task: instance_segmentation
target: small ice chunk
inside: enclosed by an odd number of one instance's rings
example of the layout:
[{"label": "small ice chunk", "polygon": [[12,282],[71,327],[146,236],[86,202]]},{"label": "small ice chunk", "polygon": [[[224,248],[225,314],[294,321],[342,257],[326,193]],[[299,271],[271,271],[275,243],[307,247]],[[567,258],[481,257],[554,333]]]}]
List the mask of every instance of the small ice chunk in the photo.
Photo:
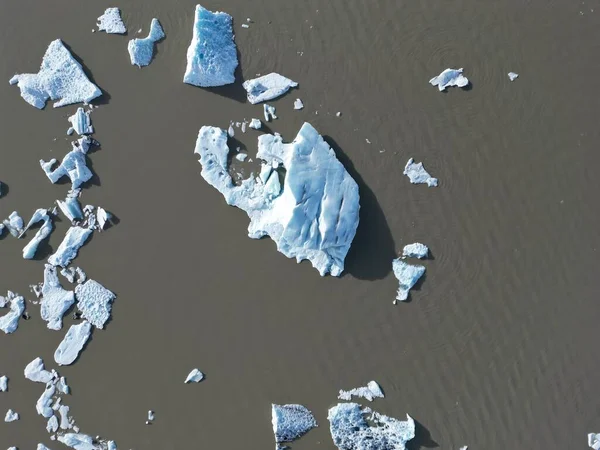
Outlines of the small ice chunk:
[{"label": "small ice chunk", "polygon": [[52,402],[52,397],[54,396],[56,389],[53,383],[47,383],[45,389],[43,393],[38,400],[36,404],[36,409],[37,413],[47,419],[53,416],[53,410],[51,406]]},{"label": "small ice chunk", "polygon": [[53,229],[53,222],[45,209],[38,209],[30,221],[27,227],[31,226],[33,221],[37,222],[39,221],[43,221],[42,226],[38,230],[30,242],[24,247],[22,252],[24,259],[33,259],[41,242],[49,236]]},{"label": "small ice chunk", "polygon": [[3,221],[3,224],[14,237],[19,237],[23,233],[24,225],[23,219],[18,215],[17,211],[13,211],[8,218]]},{"label": "small ice chunk", "polygon": [[456,86],[459,87],[465,87],[469,84],[469,80],[464,76],[462,75],[463,71],[463,68],[457,69],[452,69],[448,68],[443,71],[440,75],[433,78],[428,82],[434,86],[438,86],[439,91],[444,91],[448,87]]},{"label": "small ice chunk", "polygon": [[157,18],[153,18],[151,24],[149,33],[147,37],[142,39],[138,38],[135,38],[129,41],[128,46],[128,50],[130,57],[131,64],[139,67],[148,66],[152,60],[154,52],[154,44],[165,38],[165,34],[161,25]]},{"label": "small ice chunk", "polygon": [[195,368],[189,373],[184,382],[184,383],[188,383],[193,382],[197,383],[203,380],[204,379],[204,375],[199,369]]},{"label": "small ice chunk", "polygon": [[301,437],[313,428],[317,427],[317,423],[312,413],[304,406],[297,404],[292,404],[280,405],[272,404],[272,425],[276,443],[286,442],[290,442]]},{"label": "small ice chunk", "polygon": [[67,332],[64,338],[55,351],[54,358],[57,364],[62,365],[69,365],[74,362],[90,337],[92,325],[88,321],[84,321],[80,324],[71,326]]},{"label": "small ice chunk", "polygon": [[0,318],[0,330],[7,334],[13,333],[17,329],[19,320],[23,313],[25,309],[25,304],[23,296],[16,296],[10,300],[10,311],[6,314]]},{"label": "small ice chunk", "polygon": [[239,153],[235,156],[237,160],[241,162],[245,161],[248,155],[245,153]]},{"label": "small ice chunk", "polygon": [[[51,450],[48,447],[43,444],[39,443],[38,442],[37,449],[38,450]],[[13,449],[17,450],[16,448]]]},{"label": "small ice chunk", "polygon": [[242,24],[241,27],[244,28],[249,28],[249,25],[247,24]]},{"label": "small ice chunk", "polygon": [[261,121],[259,119],[253,118],[250,123],[249,126],[249,127],[257,130],[261,129],[262,125]]},{"label": "small ice chunk", "polygon": [[304,108],[304,105],[301,99],[299,99],[299,98],[295,100],[294,105],[294,110],[300,110]]},{"label": "small ice chunk", "polygon": [[97,24],[99,31],[104,31],[109,34],[125,34],[127,31],[126,27],[122,20],[119,8],[115,7],[111,7],[106,9],[103,15],[99,16],[97,20],[98,20]]},{"label": "small ice chunk", "polygon": [[35,74],[16,74],[9,81],[11,85],[17,84],[24,100],[36,108],[43,109],[47,100],[59,100],[54,104],[54,108],[76,103],[87,103],[103,94],[101,90],[88,79],[81,65],[76,61],[60,39],[51,42],[43,57],[39,72]]},{"label": "small ice chunk", "polygon": [[68,385],[67,384],[66,379],[63,375],[59,380],[57,384],[57,388],[59,391],[60,392],[66,395],[68,395],[70,393],[70,389]]},{"label": "small ice chunk", "polygon": [[84,228],[77,226],[72,226],[67,232],[63,240],[54,254],[49,257],[48,261],[51,265],[65,267],[76,257],[79,250],[85,243],[92,232],[92,229]]},{"label": "small ice chunk", "polygon": [[99,231],[103,231],[105,227],[107,222],[111,219],[111,214],[101,207],[98,207],[97,210],[96,217],[98,225],[98,229]]},{"label": "small ice chunk", "polygon": [[599,450],[600,448],[600,433],[589,433],[588,436],[588,446],[594,450]]},{"label": "small ice chunk", "polygon": [[[367,409],[361,410],[360,404],[352,403],[340,403],[328,410],[328,419],[330,423],[330,432],[334,443],[338,449],[343,450],[372,449],[405,450],[407,442],[415,437],[415,424],[413,419],[407,415],[407,421],[401,421]],[[363,414],[371,412],[370,418],[376,426],[370,426],[363,416]]]},{"label": "small ice chunk", "polygon": [[75,130],[73,127],[69,127],[66,133],[69,136],[74,135],[72,134],[76,131]]},{"label": "small ice chunk", "polygon": [[396,300],[403,301],[407,300],[410,289],[415,285],[425,272],[425,267],[420,265],[409,265],[399,258],[393,260],[393,271],[395,276],[399,282],[399,286]]},{"label": "small ice chunk", "polygon": [[90,115],[92,110],[85,111],[83,107],[79,107],[76,112],[76,113],[69,117],[68,120],[72,125],[73,130],[79,135],[92,134],[94,133],[94,129],[91,123]]},{"label": "small ice chunk", "polygon": [[337,112],[336,115],[337,117],[341,117],[342,113],[341,112]]},{"label": "small ice chunk", "polygon": [[58,420],[56,416],[54,415],[48,420],[47,424],[46,429],[48,433],[54,433],[58,430],[59,426]]},{"label": "small ice chunk", "polygon": [[52,408],[54,411],[58,411],[60,408],[62,400],[61,397],[57,397],[55,401],[53,405],[52,404]]},{"label": "small ice chunk", "polygon": [[212,12],[197,4],[195,14],[192,39],[187,51],[187,65],[183,79],[184,83],[202,87],[212,87],[235,83],[235,71],[238,65],[237,53],[232,26],[232,18],[229,14],[222,12]]},{"label": "small ice chunk", "polygon": [[61,211],[67,218],[72,224],[77,220],[83,220],[83,213],[77,197],[67,196],[64,201],[58,200],[56,202],[58,206]]},{"label": "small ice chunk", "polygon": [[1,376],[0,379],[0,392],[6,392],[8,389],[8,380],[7,376]]},{"label": "small ice chunk", "polygon": [[519,77],[518,73],[510,72],[509,71],[508,76],[511,82],[512,81],[513,81]]},{"label": "small ice chunk", "polygon": [[290,88],[299,86],[297,85],[299,84],[277,73],[271,73],[260,77],[246,81],[242,84],[247,93],[247,98],[251,104],[255,104],[274,99],[286,93]]},{"label": "small ice chunk", "polygon": [[244,119],[244,121],[241,126],[241,130],[243,134],[244,133],[246,132],[247,123]]},{"label": "small ice chunk", "polygon": [[13,422],[19,420],[19,414],[14,411],[11,409],[9,409],[6,414],[5,417],[4,421],[7,423]]},{"label": "small ice chunk", "polygon": [[75,293],[78,308],[82,313],[82,317],[86,319],[93,325],[98,328],[102,329],[110,317],[113,300],[117,297],[110,291],[96,281],[90,279],[84,283],[80,284],[75,287]]},{"label": "small ice chunk", "polygon": [[66,405],[60,405],[58,409],[58,410],[60,417],[60,428],[63,430],[67,430],[73,427],[70,419],[68,415],[70,410],[70,407]]},{"label": "small ice chunk", "polygon": [[410,158],[407,163],[404,170],[403,174],[407,175],[409,179],[412,184],[426,184],[430,187],[436,187],[438,184],[438,179],[431,177],[429,173],[424,169],[422,162],[418,163],[414,162],[413,158]]},{"label": "small ice chunk", "polygon": [[58,440],[65,445],[75,450],[102,450],[102,446],[94,443],[94,440],[91,436],[79,433],[67,433],[58,437]]},{"label": "small ice chunk", "polygon": [[151,422],[152,421],[154,421],[155,417],[154,412],[151,410],[149,410],[147,416],[147,420]]},{"label": "small ice chunk", "polygon": [[275,120],[277,117],[275,113],[276,110],[275,107],[264,103],[263,107],[264,113],[264,117],[266,122],[270,122],[271,119]]},{"label": "small ice chunk", "polygon": [[415,257],[421,259],[428,257],[429,250],[427,246],[423,244],[419,243],[412,243],[414,244],[409,244],[404,247],[402,257]]},{"label": "small ice chunk", "polygon": [[378,383],[374,381],[370,381],[366,386],[352,389],[348,391],[340,390],[339,392],[338,399],[343,400],[350,401],[352,396],[361,397],[366,399],[369,401],[373,401],[374,398],[384,398],[384,395]]},{"label": "small ice chunk", "polygon": [[44,363],[42,359],[39,357],[32,361],[25,367],[24,372],[24,376],[31,381],[45,384],[51,382],[55,376],[49,371],[45,370]]},{"label": "small ice chunk", "polygon": [[233,127],[233,125],[230,125],[228,129],[228,133],[229,137],[234,137],[235,133],[235,131]]},{"label": "small ice chunk", "polygon": [[75,300],[74,291],[68,291],[63,288],[59,281],[56,267],[46,263],[44,271],[44,283],[42,287],[42,298],[40,304],[40,313],[42,320],[48,322],[47,327],[52,330],[60,330],[62,327],[62,319],[64,315],[73,304]]},{"label": "small ice chunk", "polygon": [[108,441],[107,444],[107,450],[117,450],[117,446],[115,442],[116,441]]},{"label": "small ice chunk", "polygon": [[468,446],[461,446],[459,450],[468,450]]}]

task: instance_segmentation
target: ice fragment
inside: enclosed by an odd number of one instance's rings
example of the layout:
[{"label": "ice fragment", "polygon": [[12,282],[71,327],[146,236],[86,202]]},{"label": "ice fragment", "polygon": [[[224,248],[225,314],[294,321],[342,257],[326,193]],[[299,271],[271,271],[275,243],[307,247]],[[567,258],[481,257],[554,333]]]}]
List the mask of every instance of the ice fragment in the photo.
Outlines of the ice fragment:
[{"label": "ice fragment", "polygon": [[292,404],[280,405],[272,404],[272,425],[276,443],[286,442],[290,442],[301,437],[313,428],[317,427],[317,423],[311,412],[304,406],[297,404]]},{"label": "ice fragment", "polygon": [[338,399],[350,401],[352,396],[361,397],[371,401],[375,398],[384,398],[384,395],[378,383],[374,381],[370,381],[366,386],[352,389],[348,391],[340,390],[339,392]]},{"label": "ice fragment", "polygon": [[149,410],[147,416],[147,420],[150,421],[154,421],[155,417],[154,412],[151,410]]},{"label": "ice fragment", "polygon": [[7,376],[1,376],[0,379],[0,392],[6,392],[8,388],[8,380]]},{"label": "ice fragment", "polygon": [[250,121],[249,127],[257,130],[261,128],[262,126],[261,120],[254,118]]},{"label": "ice fragment", "polygon": [[248,155],[245,153],[239,153],[235,156],[237,160],[241,162],[245,161]]},{"label": "ice fragment", "polygon": [[81,324],[71,326],[65,335],[65,336],[55,351],[54,358],[57,364],[62,365],[69,365],[74,362],[90,337],[92,324],[84,320]]},{"label": "ice fragment", "polygon": [[60,378],[57,384],[57,389],[62,393],[66,395],[70,393],[70,389],[68,385],[67,384],[66,379],[64,376]]},{"label": "ice fragment", "polygon": [[86,319],[97,328],[102,329],[109,318],[112,306],[112,302],[116,298],[115,294],[110,291],[97,282],[90,279],[84,283],[78,284],[75,288],[75,293],[78,308],[82,313],[82,317]]},{"label": "ice fragment", "polygon": [[184,383],[188,383],[193,382],[197,383],[203,380],[204,379],[204,375],[199,369],[195,368],[189,373],[184,382]]},{"label": "ice fragment", "polygon": [[272,119],[274,120],[278,118],[277,117],[275,113],[276,110],[275,107],[267,104],[263,104],[264,115],[265,121],[268,122]]},{"label": "ice fragment", "polygon": [[286,93],[290,88],[299,86],[297,85],[299,84],[277,73],[271,73],[260,77],[246,81],[242,84],[247,93],[247,97],[250,103],[255,104],[274,99]]},{"label": "ice fragment", "polygon": [[396,300],[403,301],[407,300],[410,289],[414,286],[425,272],[425,267],[420,265],[409,265],[399,258],[393,260],[393,271],[395,276],[399,282],[399,286]]},{"label": "ice fragment", "polygon": [[9,409],[6,414],[5,417],[4,421],[7,423],[13,422],[19,420],[19,414],[14,411],[11,409]]},{"label": "ice fragment", "polygon": [[23,249],[23,259],[33,259],[41,242],[49,236],[54,228],[50,217],[45,209],[38,209],[34,214],[27,226],[28,228],[35,223],[40,221],[44,222],[32,239]]},{"label": "ice fragment", "polygon": [[54,415],[48,420],[46,428],[48,433],[54,433],[58,430],[59,426],[58,420],[56,416]]},{"label": "ice fragment", "polygon": [[104,15],[99,16],[97,24],[99,31],[104,31],[109,34],[124,34],[127,32],[126,27],[122,20],[119,8],[115,7],[105,9]]},{"label": "ice fragment", "polygon": [[47,383],[44,391],[38,400],[36,404],[36,409],[37,413],[47,419],[53,416],[53,410],[51,406],[53,396],[56,390],[55,386],[51,383]]},{"label": "ice fragment", "polygon": [[419,243],[412,243],[414,244],[409,244],[404,247],[402,257],[415,257],[421,259],[426,258],[429,252],[429,250],[427,246],[423,244]]},{"label": "ice fragment", "polygon": [[513,81],[519,77],[518,73],[510,72],[509,71],[508,76],[511,82],[512,81]]},{"label": "ice fragment", "polygon": [[69,117],[68,120],[72,125],[73,130],[79,135],[92,134],[94,133],[94,129],[91,123],[90,115],[92,110],[86,111],[81,107],[79,107],[76,112],[76,113]]},{"label": "ice fragment", "polygon": [[77,220],[83,220],[83,213],[77,197],[68,196],[64,201],[58,200],[56,202],[58,206],[61,211],[67,218],[72,224]]},{"label": "ice fragment", "polygon": [[[38,442],[37,449],[38,450],[51,450],[48,447],[43,444],[39,443]],[[14,448],[15,450],[17,449],[15,448]]]},{"label": "ice fragment", "polygon": [[25,367],[24,372],[24,376],[31,381],[38,382],[46,384],[52,381],[54,377],[53,373],[45,370],[43,360],[39,357],[32,361]]},{"label": "ice fragment", "polygon": [[100,231],[104,230],[105,227],[107,222],[112,218],[111,214],[101,207],[98,207],[97,210],[96,217],[98,224],[98,230]]},{"label": "ice fragment", "polygon": [[14,296],[10,301],[10,311],[6,314],[0,318],[0,330],[7,334],[13,333],[17,329],[19,320],[25,309],[25,304],[23,296]]},{"label": "ice fragment", "polygon": [[298,99],[295,100],[294,105],[294,110],[299,110],[303,109],[304,106],[302,100],[298,98]]},{"label": "ice fragment", "polygon": [[63,435],[58,437],[58,440],[67,446],[75,450],[102,450],[102,446],[94,444],[94,440],[91,436],[83,434],[77,433],[67,433]]},{"label": "ice fragment", "polygon": [[47,162],[43,160],[40,160],[40,165],[50,181],[54,184],[63,176],[67,176],[71,181],[73,189],[77,189],[85,182],[92,178],[93,175],[86,164],[85,154],[79,146],[73,145],[73,150],[67,153],[58,167],[54,170],[51,169],[57,161],[54,158]]},{"label": "ice fragment", "polygon": [[413,158],[410,158],[407,163],[404,170],[403,174],[408,176],[411,183],[416,184],[426,184],[430,187],[436,187],[438,184],[438,179],[431,177],[429,173],[425,170],[422,163],[414,163]]},{"label": "ice fragment", "polygon": [[428,82],[434,86],[438,86],[439,91],[444,91],[448,87],[456,86],[459,87],[464,87],[469,84],[469,80],[462,75],[464,69],[452,69],[448,68],[443,71],[440,75],[433,78]]},{"label": "ice fragment", "polygon": [[63,240],[54,254],[49,257],[48,261],[51,265],[65,267],[76,257],[79,250],[85,243],[92,231],[91,229],[84,228],[77,226],[72,226],[67,232]]},{"label": "ice fragment", "polygon": [[146,66],[150,64],[152,60],[154,52],[154,44],[165,38],[165,34],[159,21],[154,17],[151,22],[150,31],[147,37],[142,39],[136,38],[129,41],[128,46],[128,51],[130,56],[131,64],[140,67]]},{"label": "ice fragment", "polygon": [[67,430],[73,427],[68,415],[70,410],[69,406],[65,405],[60,405],[58,409],[58,410],[60,417],[60,428],[63,430]]}]

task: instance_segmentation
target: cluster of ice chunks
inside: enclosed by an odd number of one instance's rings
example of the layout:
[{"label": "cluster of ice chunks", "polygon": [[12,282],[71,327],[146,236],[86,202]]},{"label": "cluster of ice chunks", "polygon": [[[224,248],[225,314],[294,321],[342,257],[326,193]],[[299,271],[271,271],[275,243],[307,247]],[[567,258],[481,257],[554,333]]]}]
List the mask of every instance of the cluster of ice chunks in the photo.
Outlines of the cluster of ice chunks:
[{"label": "cluster of ice chunks", "polygon": [[97,24],[99,31],[104,31],[109,34],[125,34],[127,31],[126,27],[122,20],[119,8],[115,7],[111,7],[106,9],[103,15],[99,16],[97,20],[98,20]]},{"label": "cluster of ice chunks", "polygon": [[274,99],[286,93],[290,88],[298,86],[298,83],[291,80],[277,73],[271,73],[255,79],[248,80],[243,83],[243,87],[247,92],[247,98],[250,103],[255,104]]},{"label": "cluster of ice chunks", "polygon": [[152,18],[150,29],[148,36],[142,39],[136,38],[129,41],[128,46],[128,50],[130,57],[131,64],[140,67],[146,66],[151,63],[154,53],[154,44],[165,38],[165,34],[161,25],[157,18]]},{"label": "cluster of ice chunks", "polygon": [[280,405],[272,404],[272,424],[276,444],[293,441],[301,437],[313,428],[317,427],[317,423],[312,413],[304,406],[297,404],[292,404]]},{"label": "cluster of ice chunks", "polygon": [[343,400],[350,401],[352,396],[354,396],[367,399],[369,401],[373,401],[374,398],[384,398],[384,394],[379,385],[376,381],[372,380],[366,386],[352,389],[348,391],[340,390],[339,392],[338,399]]},{"label": "cluster of ice chunks", "polygon": [[429,250],[427,246],[423,244],[419,243],[409,244],[405,246],[404,245],[402,257],[409,257],[422,259],[428,257]]}]

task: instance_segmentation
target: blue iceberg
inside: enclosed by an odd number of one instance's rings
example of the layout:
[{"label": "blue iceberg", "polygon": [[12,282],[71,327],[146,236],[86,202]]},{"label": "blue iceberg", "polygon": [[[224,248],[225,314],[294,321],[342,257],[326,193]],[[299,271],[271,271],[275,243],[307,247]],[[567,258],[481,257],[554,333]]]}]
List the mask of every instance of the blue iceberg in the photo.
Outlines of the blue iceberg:
[{"label": "blue iceberg", "polygon": [[157,18],[153,18],[151,22],[150,31],[147,37],[142,39],[136,38],[129,41],[128,46],[128,51],[130,56],[131,64],[140,67],[146,66],[151,63],[154,52],[154,44],[164,38],[165,34],[161,25]]},{"label": "blue iceberg", "polygon": [[43,222],[33,238],[23,249],[23,259],[33,259],[37,251],[39,244],[50,235],[53,229],[53,225],[50,217],[48,214],[46,209],[38,209],[33,215],[26,228],[27,229],[34,224],[38,222]]},{"label": "blue iceberg", "polygon": [[415,285],[425,272],[425,267],[420,265],[410,265],[398,258],[393,260],[393,271],[395,276],[399,282],[399,286],[396,300],[403,301],[407,300],[410,289]]},{"label": "blue iceberg", "polygon": [[301,437],[313,428],[317,427],[317,423],[312,413],[304,406],[297,404],[292,404],[280,405],[272,404],[272,425],[276,443],[286,442],[290,442]]},{"label": "blue iceberg", "polygon": [[54,254],[49,257],[48,262],[54,266],[66,267],[76,257],[79,250],[85,243],[92,231],[91,229],[73,226],[67,232],[63,240]]},{"label": "blue iceberg", "polygon": [[232,26],[232,18],[229,14],[222,12],[211,12],[200,5],[196,6],[192,41],[187,51],[187,65],[183,80],[187,84],[203,87],[212,87],[235,83],[235,70],[238,65],[237,53]]}]

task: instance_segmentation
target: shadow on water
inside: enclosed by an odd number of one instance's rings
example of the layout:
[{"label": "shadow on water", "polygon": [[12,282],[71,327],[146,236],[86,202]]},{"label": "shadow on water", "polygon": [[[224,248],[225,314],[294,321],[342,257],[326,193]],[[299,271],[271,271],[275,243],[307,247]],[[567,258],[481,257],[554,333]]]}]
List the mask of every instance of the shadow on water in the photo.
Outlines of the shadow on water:
[{"label": "shadow on water", "polygon": [[439,444],[432,439],[431,434],[423,425],[416,420],[414,420],[415,426],[415,438],[409,441],[406,445],[406,450],[419,450],[433,448],[438,448]]},{"label": "shadow on water", "polygon": [[359,186],[360,204],[359,225],[351,247],[345,261],[345,272],[358,279],[373,280],[382,279],[392,271],[392,260],[396,257],[395,244],[385,216],[374,193],[366,184],[355,168],[351,160],[341,149],[334,139],[329,136],[324,136],[325,141],[331,146],[339,160]]},{"label": "shadow on water", "polygon": [[241,55],[238,49],[236,49],[238,64],[235,70],[234,74],[235,80],[233,84],[222,86],[217,87],[207,88],[206,89],[216,94],[236,101],[240,103],[247,103],[247,95],[245,90],[242,85],[243,81],[242,72],[241,59]]},{"label": "shadow on water", "polygon": [[84,72],[90,81],[93,83],[101,90],[102,94],[101,96],[94,99],[90,102],[96,105],[105,105],[109,103],[111,98],[110,94],[101,87],[95,80],[89,68],[85,65],[84,60],[74,53],[72,49],[68,44],[63,41],[64,45],[71,54],[76,61],[82,66]]}]

